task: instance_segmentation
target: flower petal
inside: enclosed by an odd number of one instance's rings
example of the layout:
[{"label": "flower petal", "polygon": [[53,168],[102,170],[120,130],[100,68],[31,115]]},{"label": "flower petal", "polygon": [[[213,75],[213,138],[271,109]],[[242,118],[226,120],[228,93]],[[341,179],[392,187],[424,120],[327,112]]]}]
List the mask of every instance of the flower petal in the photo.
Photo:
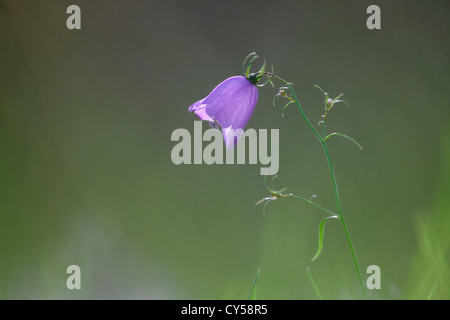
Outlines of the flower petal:
[{"label": "flower petal", "polygon": [[222,127],[224,138],[227,148],[231,148],[237,143],[238,139],[248,123],[257,103],[258,95],[257,87],[251,83],[248,79],[242,76],[235,76],[225,80],[217,86],[208,96],[203,99],[198,101],[189,107],[189,111],[194,111],[201,120],[216,121]]},{"label": "flower petal", "polygon": [[205,99],[203,99],[197,102],[189,108],[189,111],[194,111],[197,116],[202,120],[211,121],[215,121],[211,118],[210,118],[206,112],[206,104],[203,104],[203,100]]}]

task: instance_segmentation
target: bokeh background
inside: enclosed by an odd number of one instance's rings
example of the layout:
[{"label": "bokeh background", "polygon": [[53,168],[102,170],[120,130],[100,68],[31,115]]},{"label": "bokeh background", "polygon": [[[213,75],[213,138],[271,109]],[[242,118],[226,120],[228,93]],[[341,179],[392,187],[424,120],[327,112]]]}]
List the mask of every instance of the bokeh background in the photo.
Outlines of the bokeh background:
[{"label": "bokeh background", "polygon": [[[365,280],[367,266],[375,264],[381,267],[381,289],[367,292],[371,299],[425,299],[436,283],[435,299],[449,299],[450,153],[449,87],[450,83],[449,1],[198,1],[84,1],[24,1],[0,0],[0,299],[248,299],[255,271],[261,269],[257,287],[257,299],[317,299],[305,268],[309,267],[324,297],[328,299],[360,299],[361,293],[341,225],[332,221],[327,224],[323,252],[317,262],[309,262],[317,247],[318,224],[323,215],[311,206],[288,198],[268,204],[265,216],[256,201],[268,195],[258,165],[174,165],[171,161],[172,131],[183,127],[193,133],[194,114],[186,112],[189,105],[207,95],[213,87],[229,76],[240,75],[242,59],[253,50],[274,67],[275,73],[295,83],[296,92],[308,116],[317,124],[323,111],[323,96],[314,86],[318,84],[333,96],[342,93],[350,106],[337,105],[329,116],[329,129],[352,136],[364,146],[361,152],[345,139],[329,140],[346,218]],[[280,129],[280,168],[275,186],[306,197],[316,194],[319,205],[335,210],[329,175],[321,147],[294,107],[281,116],[281,104],[274,108],[271,101],[278,88],[261,87],[258,104],[248,128]],[[366,29],[366,9],[371,3],[381,6],[382,30]],[[66,7],[73,3],[80,6],[82,29],[71,31],[66,28]],[[66,267],[73,264],[81,266],[81,290],[66,289]]]}]

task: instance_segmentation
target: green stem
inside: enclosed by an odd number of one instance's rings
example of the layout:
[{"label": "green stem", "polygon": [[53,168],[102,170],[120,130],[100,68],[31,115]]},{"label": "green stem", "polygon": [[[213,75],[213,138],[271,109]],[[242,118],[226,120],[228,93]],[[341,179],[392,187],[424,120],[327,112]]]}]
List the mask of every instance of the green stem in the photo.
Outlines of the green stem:
[{"label": "green stem", "polygon": [[343,215],[341,205],[337,184],[334,171],[328,149],[326,142],[323,138],[308,119],[299,102],[291,83],[288,82],[280,77],[268,72],[263,72],[268,76],[279,80],[285,84],[289,89],[296,104],[299,111],[309,127],[314,134],[319,140],[323,148],[326,158],[330,173],[338,213],[339,219],[344,230],[350,251],[351,251],[352,258],[359,280],[364,299],[367,299],[367,296],[364,283],[357,259],[355,251],[351,239],[350,234]]},{"label": "green stem", "polygon": [[331,215],[336,215],[335,213],[329,210],[322,207],[315,203],[310,200],[307,199],[300,196],[298,196],[293,194],[289,194],[287,195],[283,195],[283,197],[288,197],[293,198],[304,201],[305,202],[327,213]]},{"label": "green stem", "polygon": [[359,279],[364,299],[367,299],[367,297],[364,283],[357,259],[348,228],[345,222],[344,215],[343,217],[341,206],[340,199],[338,191],[337,184],[329,153],[327,146],[325,141],[321,140],[322,144],[327,160],[328,165],[330,172],[331,177],[336,200],[337,209],[340,221],[345,233],[352,257],[355,268],[358,274]]},{"label": "green stem", "polygon": [[306,270],[309,278],[316,293],[320,300],[324,300],[324,299],[321,293],[313,276],[311,272],[311,271],[310,267],[307,267]]}]

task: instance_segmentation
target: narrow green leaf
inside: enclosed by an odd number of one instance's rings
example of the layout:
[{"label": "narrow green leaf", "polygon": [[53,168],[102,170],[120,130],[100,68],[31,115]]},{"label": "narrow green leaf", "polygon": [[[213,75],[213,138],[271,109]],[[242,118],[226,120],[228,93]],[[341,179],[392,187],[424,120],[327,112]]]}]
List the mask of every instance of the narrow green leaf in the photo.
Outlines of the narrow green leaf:
[{"label": "narrow green leaf", "polygon": [[316,260],[319,256],[322,250],[323,246],[324,230],[325,222],[331,219],[336,219],[339,217],[337,216],[330,216],[321,220],[320,224],[319,225],[319,236],[318,249],[315,255],[311,260],[312,261]]},{"label": "narrow green leaf", "polygon": [[431,300],[435,290],[437,286],[437,284],[434,284],[434,285],[429,294],[427,298],[427,300]]},{"label": "narrow green leaf", "polygon": [[254,55],[249,62],[249,63],[246,70],[245,75],[248,79],[249,75],[251,66],[253,63],[258,57],[257,55]]},{"label": "narrow green leaf", "polygon": [[327,95],[327,94],[322,88],[317,85],[315,85],[313,86],[317,88],[325,95]]},{"label": "narrow green leaf", "polygon": [[317,295],[320,300],[324,300],[324,299],[320,291],[314,278],[312,274],[311,269],[310,267],[307,267],[306,270],[309,278],[315,291]]},{"label": "narrow green leaf", "polygon": [[[264,58],[264,63],[260,69],[257,73],[257,81],[261,81],[259,80],[265,75],[266,61]],[[271,83],[271,84],[273,87],[273,83],[271,82],[270,75],[267,75],[267,79],[264,83],[260,84],[257,84],[258,87],[262,87],[266,85],[267,83]]]},{"label": "narrow green leaf", "polygon": [[335,133],[337,132],[333,133],[332,133],[328,135],[324,138],[324,142],[325,141],[332,136],[336,136],[334,135],[340,136],[347,139],[357,145],[360,150],[364,150],[363,149],[359,143],[357,141],[350,137],[346,135],[339,133]]},{"label": "narrow green leaf", "polygon": [[273,176],[271,182],[271,186],[268,185],[267,180],[267,175],[265,175],[264,178],[264,183],[267,190],[272,194],[276,194],[276,191],[272,189],[273,181],[277,176],[278,175]]},{"label": "narrow green leaf", "polygon": [[276,99],[281,95],[278,94],[274,96],[273,101],[273,105],[275,108],[276,104]]},{"label": "narrow green leaf", "polygon": [[332,104],[334,104],[338,102],[343,102],[348,105],[348,103],[342,100],[338,100],[343,96],[343,93],[340,94],[332,100]]},{"label": "narrow green leaf", "polygon": [[290,101],[283,107],[282,112],[282,116],[284,116],[285,110],[290,104],[294,104],[296,102],[292,100]]},{"label": "narrow green leaf", "polygon": [[242,68],[243,73],[244,77],[246,75],[245,70],[245,65],[249,57],[253,55],[257,55],[255,54],[257,53],[253,52],[251,53],[246,57],[245,58],[243,61]]},{"label": "narrow green leaf", "polygon": [[258,269],[255,275],[252,286],[251,292],[249,296],[249,300],[256,300],[256,286],[257,280],[259,276],[261,269]]},{"label": "narrow green leaf", "polygon": [[264,58],[264,62],[262,66],[259,71],[261,74],[261,76],[264,74],[266,66],[266,61]]}]

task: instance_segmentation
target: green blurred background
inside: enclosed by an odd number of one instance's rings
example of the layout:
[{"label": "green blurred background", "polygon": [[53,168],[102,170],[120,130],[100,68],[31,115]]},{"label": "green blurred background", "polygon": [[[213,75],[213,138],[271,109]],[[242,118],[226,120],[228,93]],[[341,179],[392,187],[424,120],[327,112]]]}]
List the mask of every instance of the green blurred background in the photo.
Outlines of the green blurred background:
[{"label": "green blurred background", "polygon": [[[382,289],[367,292],[371,299],[425,299],[436,282],[435,299],[450,299],[450,199],[450,116],[449,105],[450,63],[450,1],[177,1],[47,1],[1,0],[0,5],[0,299],[247,299],[255,272],[261,269],[256,298],[267,299],[317,299],[305,269],[309,266],[325,299],[361,299],[360,288],[341,226],[332,220],[326,227],[324,250],[317,262],[309,262],[317,247],[318,224],[323,215],[311,206],[289,199],[272,202],[265,211],[254,203],[268,195],[258,165],[174,165],[171,161],[171,132],[179,127],[193,131],[194,114],[186,112],[189,105],[207,95],[214,86],[229,76],[240,75],[242,59],[254,50],[272,66],[277,74],[293,82],[304,109],[315,124],[319,121],[323,106],[323,95],[312,85],[317,84],[334,96],[342,92],[350,106],[337,105],[329,116],[329,129],[355,137],[365,149],[361,151],[344,139],[329,140],[342,200],[343,209],[365,280],[367,265],[380,265]],[[280,168],[276,186],[306,197],[316,194],[319,205],[335,210],[330,180],[321,147],[294,107],[281,118],[281,106],[272,107],[272,99],[277,90],[268,86],[260,89],[258,104],[248,128],[280,129]],[[80,6],[82,30],[66,29],[66,7],[73,3]],[[371,3],[381,6],[381,30],[366,29],[366,9]],[[66,267],[73,264],[81,266],[81,290],[66,289]]]}]

